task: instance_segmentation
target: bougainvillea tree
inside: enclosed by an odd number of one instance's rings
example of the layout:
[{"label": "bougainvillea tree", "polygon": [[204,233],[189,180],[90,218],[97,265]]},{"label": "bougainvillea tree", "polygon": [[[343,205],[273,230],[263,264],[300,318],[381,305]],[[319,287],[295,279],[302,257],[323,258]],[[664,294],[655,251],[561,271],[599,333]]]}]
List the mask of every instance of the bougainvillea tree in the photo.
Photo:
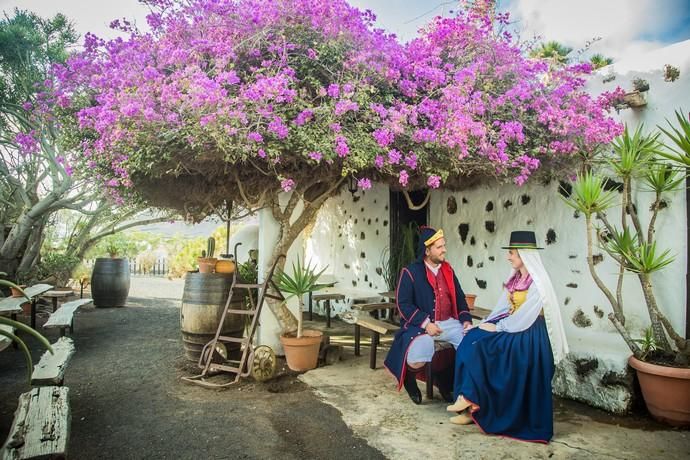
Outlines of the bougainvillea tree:
[{"label": "bougainvillea tree", "polygon": [[[74,108],[80,129],[83,155],[75,160],[86,162],[115,196],[141,198],[151,205],[176,208],[197,218],[211,212],[227,199],[251,208],[269,206],[281,229],[274,256],[285,253],[299,233],[312,221],[322,203],[337,192],[347,177],[355,177],[363,190],[378,180],[402,189],[457,187],[470,179],[490,178],[523,184],[539,167],[572,165],[573,157],[591,152],[620,132],[620,127],[607,116],[606,108],[617,92],[593,99],[583,91],[588,63],[552,70],[543,61],[528,58],[510,34],[502,31],[508,16],[496,13],[492,1],[477,1],[463,7],[455,18],[436,18],[420,32],[419,37],[404,45],[374,26],[374,15],[354,9],[343,0],[147,0],[152,12],[147,18],[150,32],[140,32],[125,21],[113,24],[125,32],[127,37],[106,42],[91,35],[86,36],[85,50],[58,70],[60,103]],[[286,192],[288,198],[279,204],[278,196]]]}]

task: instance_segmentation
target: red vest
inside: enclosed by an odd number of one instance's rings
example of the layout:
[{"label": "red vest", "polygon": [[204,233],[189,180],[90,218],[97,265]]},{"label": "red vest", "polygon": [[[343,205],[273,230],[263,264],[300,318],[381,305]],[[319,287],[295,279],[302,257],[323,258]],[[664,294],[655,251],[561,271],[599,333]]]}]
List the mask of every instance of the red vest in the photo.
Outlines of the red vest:
[{"label": "red vest", "polygon": [[439,269],[436,276],[428,267],[425,267],[427,272],[427,277],[430,281],[435,294],[435,316],[434,321],[443,321],[451,318],[455,318],[454,312],[453,297],[442,270]]}]

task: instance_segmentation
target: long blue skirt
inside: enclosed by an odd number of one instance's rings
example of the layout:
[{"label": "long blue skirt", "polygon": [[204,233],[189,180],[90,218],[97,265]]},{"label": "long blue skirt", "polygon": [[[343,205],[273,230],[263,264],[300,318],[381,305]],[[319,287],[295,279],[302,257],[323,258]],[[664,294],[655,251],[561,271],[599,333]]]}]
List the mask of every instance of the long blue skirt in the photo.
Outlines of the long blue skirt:
[{"label": "long blue skirt", "polygon": [[517,333],[499,332],[490,332],[477,328],[471,329],[460,344],[456,354],[454,393],[456,398],[460,395],[480,408],[471,414],[475,422],[485,433],[510,437],[533,442],[549,442],[553,435],[552,379],[554,372],[553,356],[544,319],[540,315],[533,325],[525,331]]}]

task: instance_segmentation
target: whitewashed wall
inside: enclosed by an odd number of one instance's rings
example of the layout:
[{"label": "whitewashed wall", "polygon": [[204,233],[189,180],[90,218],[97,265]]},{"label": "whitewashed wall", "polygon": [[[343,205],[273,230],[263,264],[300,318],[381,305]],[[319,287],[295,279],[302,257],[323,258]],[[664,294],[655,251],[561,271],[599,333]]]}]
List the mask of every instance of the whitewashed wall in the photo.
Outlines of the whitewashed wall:
[{"label": "whitewashed wall", "polygon": [[[444,191],[433,192],[430,204],[430,224],[444,229],[447,236],[449,261],[456,267],[464,291],[478,294],[477,305],[493,307],[509,269],[503,248],[512,230],[533,230],[544,247],[542,258],[551,275],[561,306],[571,353],[558,369],[554,384],[556,393],[616,412],[628,410],[631,403],[632,377],[625,363],[630,352],[606,317],[612,309],[591,279],[587,267],[584,217],[579,217],[559,199],[559,183],[545,185],[529,184],[523,187],[508,185],[486,186],[470,191],[455,193]],[[389,196],[387,187],[377,185],[367,192],[359,191],[354,201],[348,191],[328,201],[320,212],[315,224],[291,251],[303,253],[320,266],[328,265],[328,274],[340,280],[340,287],[378,291],[388,289],[378,272],[382,251],[389,243]],[[690,110],[690,40],[639,57],[629,62],[619,62],[600,71],[589,83],[589,91],[595,95],[618,86],[631,91],[633,78],[645,78],[650,84],[647,108],[621,110],[616,117],[634,127],[641,122],[651,129],[673,115],[681,107],[686,115]],[[684,192],[678,192],[670,196],[656,224],[658,241],[676,253],[676,262],[654,277],[659,304],[680,333],[684,333],[685,315],[685,289],[687,229]],[[637,279],[630,274],[625,281],[625,306],[630,330],[639,334],[648,323],[646,310]],[[615,284],[616,269],[607,255],[597,250],[603,257],[597,268],[608,285]],[[276,233],[269,216],[262,214],[261,225],[262,239],[274,240]],[[664,82],[662,70],[665,63],[680,68],[680,78],[674,82]],[[262,324],[262,340],[271,342],[272,327]],[[650,194],[642,190],[634,190],[641,203],[649,202]],[[647,220],[649,205],[638,207],[643,219]],[[346,302],[336,306],[334,313],[346,312]],[[604,76],[615,74],[615,80],[604,84]],[[461,237],[461,228],[467,225],[466,236]]]}]

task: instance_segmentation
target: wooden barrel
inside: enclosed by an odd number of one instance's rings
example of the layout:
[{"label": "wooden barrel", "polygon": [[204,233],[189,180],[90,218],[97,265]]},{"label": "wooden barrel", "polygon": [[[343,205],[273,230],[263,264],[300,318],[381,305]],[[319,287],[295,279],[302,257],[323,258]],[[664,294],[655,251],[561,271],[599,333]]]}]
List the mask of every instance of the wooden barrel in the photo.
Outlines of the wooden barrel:
[{"label": "wooden barrel", "polygon": [[96,307],[121,307],[125,306],[130,287],[130,274],[128,260],[121,258],[98,258],[95,263],[92,273],[91,280],[91,291],[93,302]]},{"label": "wooden barrel", "polygon": [[[198,361],[203,346],[215,336],[229,293],[233,275],[209,273],[188,273],[186,277],[180,313],[180,321],[185,357],[191,361]],[[234,337],[241,337],[243,333],[245,322],[250,320],[250,316],[233,314],[227,314],[223,326],[222,335]],[[230,309],[244,309],[246,291],[242,292],[234,292]],[[225,344],[230,354],[239,348],[239,344]]]}]

